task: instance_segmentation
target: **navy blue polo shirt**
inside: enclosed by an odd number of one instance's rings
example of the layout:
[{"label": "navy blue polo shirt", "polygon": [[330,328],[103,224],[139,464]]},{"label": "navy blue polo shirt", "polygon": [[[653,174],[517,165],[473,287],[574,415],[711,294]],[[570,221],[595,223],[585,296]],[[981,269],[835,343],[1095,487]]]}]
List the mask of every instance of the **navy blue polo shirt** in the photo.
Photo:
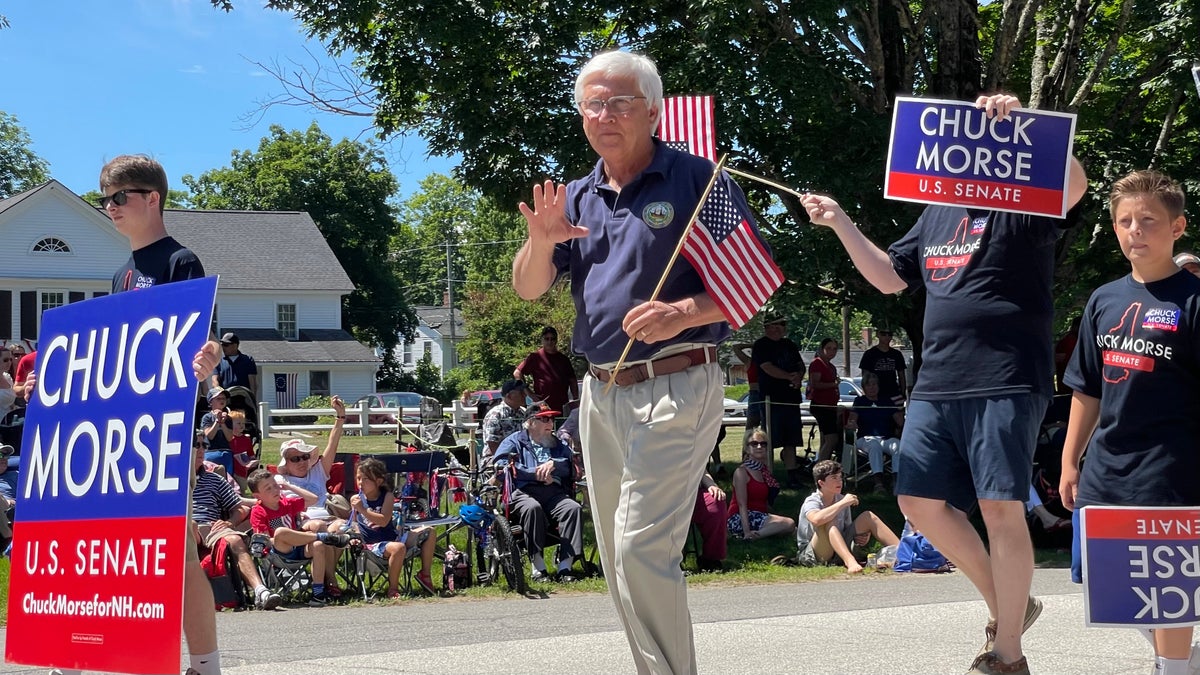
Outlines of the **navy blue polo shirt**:
[{"label": "navy blue polo shirt", "polygon": [[[620,325],[630,309],[649,300],[712,174],[714,165],[706,159],[671,149],[655,138],[656,152],[649,166],[619,192],[606,184],[602,160],[598,161],[592,173],[568,184],[566,214],[571,223],[589,228],[589,235],[557,245],[552,259],[560,277],[569,273],[576,314],[571,347],[593,363],[617,362],[628,340]],[[668,345],[684,343],[720,343],[730,335],[729,323],[722,321],[683,331],[670,340],[649,345],[636,340],[626,360],[633,361],[648,359]],[[700,275],[682,255],[674,263],[658,300],[669,302],[706,292]],[[720,178],[743,213],[751,213],[740,188],[723,172]]]}]

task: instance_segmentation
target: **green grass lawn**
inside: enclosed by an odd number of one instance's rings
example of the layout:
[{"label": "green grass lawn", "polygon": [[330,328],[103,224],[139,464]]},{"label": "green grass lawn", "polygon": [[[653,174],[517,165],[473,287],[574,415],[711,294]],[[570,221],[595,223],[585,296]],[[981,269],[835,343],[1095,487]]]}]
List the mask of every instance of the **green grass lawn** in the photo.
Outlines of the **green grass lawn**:
[{"label": "green grass lawn", "polygon": [[[837,567],[806,568],[775,565],[769,562],[777,556],[796,556],[795,537],[779,536],[764,540],[746,541],[730,539],[724,573],[689,573],[689,584],[696,586],[815,582],[849,576]],[[898,534],[903,527],[903,518],[892,495],[859,494],[860,504],[855,513],[865,509],[873,511]],[[339,451],[366,454],[396,452],[395,436],[346,436],[339,442]],[[607,592],[603,578],[591,578],[567,586],[548,583],[530,584],[530,595],[542,597],[562,593]],[[796,518],[803,499],[812,491],[811,478],[801,490],[783,488],[773,508],[774,512]],[[720,454],[727,473],[730,477],[740,461],[741,430],[731,427]],[[1041,548],[1034,551],[1037,566],[1060,567],[1070,564],[1070,550]],[[476,586],[460,591],[456,595],[472,598],[511,597],[502,582],[489,586]],[[4,609],[0,620],[6,621],[10,562],[0,557],[0,608]],[[279,461],[279,447],[286,438],[272,438],[263,440],[262,461],[273,464]],[[590,552],[595,544],[592,526],[589,519],[585,525],[585,549]],[[465,531],[458,531],[452,540],[461,550],[465,545]],[[324,449],[326,437],[313,435],[306,441]],[[440,587],[441,560],[435,562],[433,573],[436,586]],[[717,481],[727,493],[732,490],[729,479]],[[776,477],[783,477],[782,467],[776,462]],[[870,571],[869,574],[893,574],[889,571]],[[981,532],[982,525],[977,516],[973,521]],[[695,567],[691,558],[684,562],[686,567]],[[436,597],[414,601],[431,603]],[[525,574],[530,573],[526,564]]]}]

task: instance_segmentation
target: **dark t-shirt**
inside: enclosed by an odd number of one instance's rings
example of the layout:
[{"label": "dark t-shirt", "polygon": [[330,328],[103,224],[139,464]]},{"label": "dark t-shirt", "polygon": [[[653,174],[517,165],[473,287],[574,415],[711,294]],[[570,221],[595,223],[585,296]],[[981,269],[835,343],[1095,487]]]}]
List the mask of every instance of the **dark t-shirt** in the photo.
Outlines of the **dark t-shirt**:
[{"label": "dark t-shirt", "polygon": [[860,395],[853,401],[853,409],[857,416],[857,437],[861,438],[871,436],[888,438],[895,436],[896,426],[894,416],[898,409],[892,404],[883,400],[881,394],[877,399],[873,400],[864,395]]},{"label": "dark t-shirt", "polygon": [[532,376],[534,384],[534,389],[538,397],[543,397],[551,409],[567,414],[566,406],[569,398],[569,385],[576,378],[568,356],[560,352],[547,353],[543,348],[529,354],[518,367],[522,374]]},{"label": "dark t-shirt", "polygon": [[865,351],[861,357],[859,366],[860,370],[874,373],[879,379],[879,396],[888,400],[893,399],[904,394],[900,389],[898,373],[906,369],[906,363],[903,355],[899,350],[892,348],[885,352],[876,346]]},{"label": "dark t-shirt", "polygon": [[113,294],[125,291],[148,288],[158,284],[205,277],[204,269],[195,254],[172,238],[168,236],[133,252],[126,264],[114,274],[112,290]]},{"label": "dark t-shirt", "polygon": [[1052,392],[1052,284],[1055,243],[1062,229],[1077,221],[1078,208],[1063,219],[944,206],[929,206],[909,232],[889,248],[892,266],[912,291],[923,287],[928,295],[924,320],[923,366],[912,395],[915,400],[932,400],[1034,393],[1049,397]]},{"label": "dark t-shirt", "polygon": [[1080,505],[1200,506],[1200,364],[1200,280],[1183,270],[1168,278],[1148,284],[1137,283],[1130,275],[1102,286],[1093,293],[1082,315],[1078,343],[1063,380],[1074,390],[1100,400],[1099,420],[1087,448],[1076,502]]},{"label": "dark t-shirt", "polygon": [[234,386],[251,388],[250,376],[258,374],[257,365],[253,358],[245,354],[238,352],[235,358],[225,356],[218,364],[215,372],[221,387],[226,388]]},{"label": "dark t-shirt", "polygon": [[758,370],[759,389],[764,397],[769,396],[776,400],[793,401],[802,401],[802,391],[792,387],[789,380],[772,377],[762,369],[762,363],[769,363],[788,372],[804,372],[805,365],[797,345],[788,338],[774,340],[764,337],[757,340],[752,347],[752,362]]}]

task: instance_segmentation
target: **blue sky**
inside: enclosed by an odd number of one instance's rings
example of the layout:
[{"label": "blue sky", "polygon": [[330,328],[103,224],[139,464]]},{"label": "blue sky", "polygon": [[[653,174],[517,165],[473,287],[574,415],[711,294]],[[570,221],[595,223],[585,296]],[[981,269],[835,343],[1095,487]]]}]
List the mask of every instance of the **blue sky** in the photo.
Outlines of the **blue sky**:
[{"label": "blue sky", "polygon": [[[0,90],[0,110],[16,116],[31,138],[34,151],[49,162],[51,175],[78,194],[97,188],[98,171],[109,158],[126,153],[147,153],[163,163],[173,187],[183,188],[181,177],[228,165],[233,150],[255,149],[272,124],[302,130],[315,121],[333,138],[371,139],[370,119],[319,113],[308,107],[274,106],[257,118],[258,103],[283,92],[281,85],[253,62],[311,61],[304,48],[323,58],[325,51],[319,42],[306,40],[299,24],[288,14],[262,9],[260,0],[238,0],[230,14],[214,9],[208,0],[11,0],[0,5],[0,13],[8,17],[11,26],[0,31],[0,71],[6,75]],[[394,138],[383,149],[404,197],[417,189],[419,181],[431,172],[449,173],[456,162],[442,158],[426,159],[426,146],[418,136]]]}]

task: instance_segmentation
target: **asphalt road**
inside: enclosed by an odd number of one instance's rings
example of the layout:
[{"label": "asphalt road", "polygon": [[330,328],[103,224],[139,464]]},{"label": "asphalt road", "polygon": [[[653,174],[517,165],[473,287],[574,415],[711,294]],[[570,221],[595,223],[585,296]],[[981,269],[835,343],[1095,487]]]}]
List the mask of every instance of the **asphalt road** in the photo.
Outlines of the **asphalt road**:
[{"label": "asphalt road", "polygon": [[[224,613],[218,619],[226,675],[273,675],[406,673],[436,675],[491,674],[600,675],[633,673],[633,662],[607,595],[567,595],[475,601],[450,599],[377,606],[297,608],[284,611]],[[963,574],[939,575],[874,575],[842,581],[762,586],[708,586],[691,590],[690,598],[700,673],[919,675],[964,673],[982,643],[986,609]],[[1045,602],[1045,611],[1025,638],[1032,671],[1040,675],[1144,674],[1151,671],[1152,653],[1144,639],[1130,629],[1085,629],[1081,589],[1069,582],[1068,570],[1037,570],[1033,590]],[[3,664],[0,673],[31,673],[45,670]]]}]

